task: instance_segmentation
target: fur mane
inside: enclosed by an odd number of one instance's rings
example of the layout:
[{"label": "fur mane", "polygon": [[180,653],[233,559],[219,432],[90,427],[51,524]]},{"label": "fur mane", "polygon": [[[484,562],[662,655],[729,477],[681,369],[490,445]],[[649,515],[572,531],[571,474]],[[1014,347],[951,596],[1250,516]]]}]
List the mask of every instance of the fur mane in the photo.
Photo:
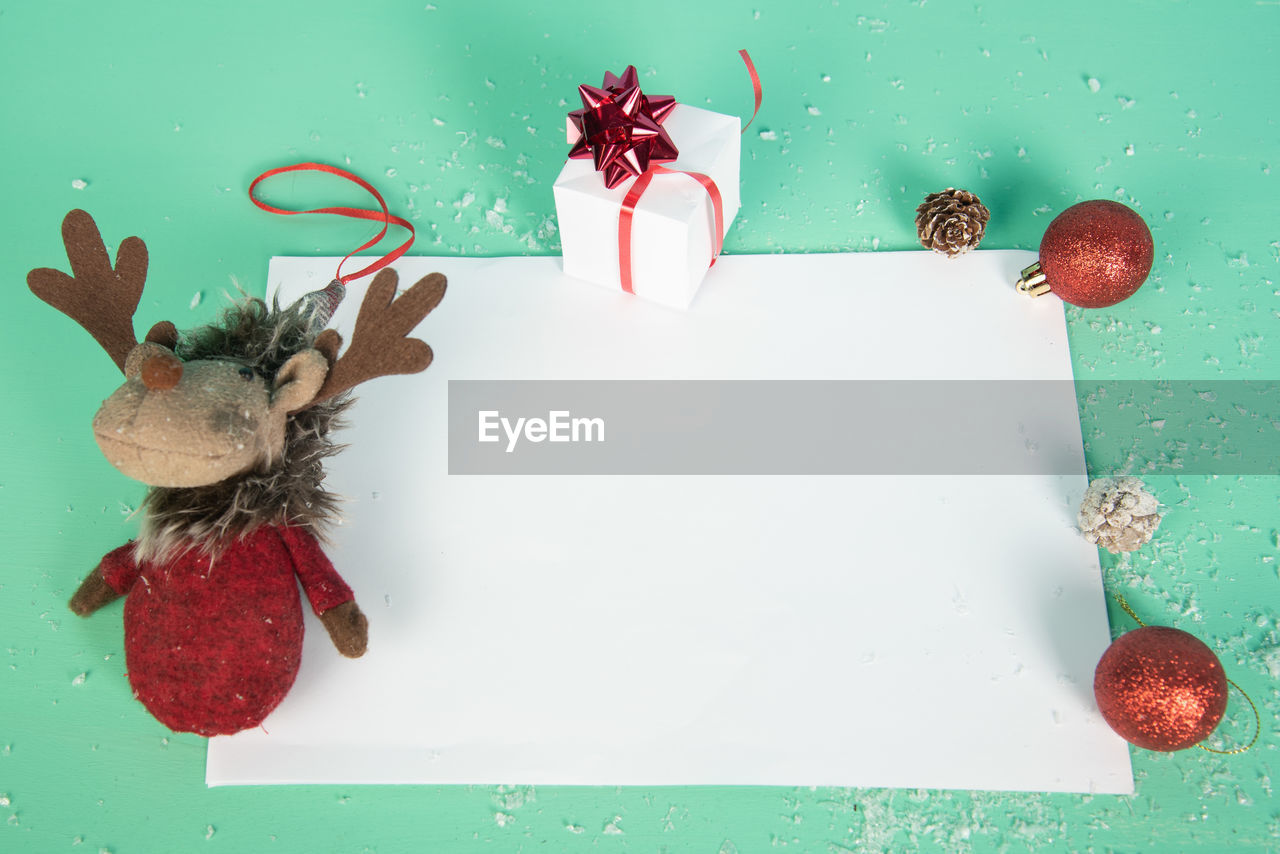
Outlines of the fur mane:
[{"label": "fur mane", "polygon": [[[338,497],[324,488],[323,460],[343,449],[331,440],[330,432],[342,426],[340,418],[352,400],[344,394],[288,416],[283,452],[269,464],[211,485],[195,487],[150,487],[141,505],[144,516],[136,550],[138,561],[167,561],[192,548],[213,556],[262,525],[289,525],[301,527],[323,540],[327,527],[338,520]],[[295,354],[312,346],[318,332],[311,311],[298,302],[283,310],[256,298],[245,298],[226,309],[217,322],[183,333],[174,351],[181,360],[223,359],[239,362],[254,369],[272,383],[279,369]]]}]

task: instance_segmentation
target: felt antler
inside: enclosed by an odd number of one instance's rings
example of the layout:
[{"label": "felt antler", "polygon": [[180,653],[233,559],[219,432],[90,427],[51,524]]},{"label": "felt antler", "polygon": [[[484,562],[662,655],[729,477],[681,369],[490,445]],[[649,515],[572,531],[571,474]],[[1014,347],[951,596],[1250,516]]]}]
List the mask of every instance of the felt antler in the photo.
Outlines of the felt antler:
[{"label": "felt antler", "polygon": [[399,297],[395,296],[398,276],[392,269],[384,269],[375,276],[361,305],[350,345],[340,359],[336,358],[342,339],[336,331],[327,328],[317,337],[314,346],[330,360],[331,370],[311,405],[342,393],[369,379],[392,374],[421,372],[432,362],[433,354],[429,345],[418,339],[405,337],[442,301],[446,288],[446,278],[437,272],[421,279]]},{"label": "felt antler", "polygon": [[[51,268],[36,268],[28,274],[28,287],[38,297],[77,322],[94,337],[123,372],[127,355],[136,344],[132,318],[143,292],[149,258],[144,242],[136,237],[128,237],[120,244],[113,267],[97,226],[88,212],[76,209],[67,214],[62,223],[62,234],[73,276]],[[148,336],[148,341],[166,333],[173,328],[168,323],[156,326]]]}]

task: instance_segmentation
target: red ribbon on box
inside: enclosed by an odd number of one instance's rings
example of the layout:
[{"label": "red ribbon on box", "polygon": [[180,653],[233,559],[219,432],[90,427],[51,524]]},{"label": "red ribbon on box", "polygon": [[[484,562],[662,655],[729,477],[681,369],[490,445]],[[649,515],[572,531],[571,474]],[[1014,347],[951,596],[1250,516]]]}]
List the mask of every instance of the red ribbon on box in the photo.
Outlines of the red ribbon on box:
[{"label": "red ribbon on box", "polygon": [[[637,178],[622,202],[619,219],[619,259],[621,288],[633,294],[632,251],[632,223],[636,205],[657,174],[684,174],[699,182],[708,193],[714,212],[714,230],[710,266],[714,264],[722,249],[724,233],[723,205],[720,192],[714,181],[705,174],[668,168],[659,164],[677,159],[678,151],[661,125],[677,104],[672,96],[645,96],[640,89],[635,66],[629,66],[620,77],[607,71],[601,88],[581,84],[579,91],[584,107],[568,114],[577,134],[568,157],[575,158],[592,157],[597,170],[602,172],[606,187],[613,188],[629,177]],[[744,133],[758,113],[762,100],[762,86],[757,72],[747,50],[738,51],[747,68],[753,85],[755,105],[752,117],[743,128]]]},{"label": "red ribbon on box", "polygon": [[659,174],[682,174],[691,177],[702,185],[711,199],[714,212],[714,226],[711,265],[713,265],[722,248],[724,228],[723,206],[720,191],[712,178],[701,173],[671,169],[655,164],[637,179],[623,200],[619,220],[619,254],[621,287],[625,292],[634,293],[632,278],[632,258],[631,243],[632,221],[636,205],[654,177]]}]

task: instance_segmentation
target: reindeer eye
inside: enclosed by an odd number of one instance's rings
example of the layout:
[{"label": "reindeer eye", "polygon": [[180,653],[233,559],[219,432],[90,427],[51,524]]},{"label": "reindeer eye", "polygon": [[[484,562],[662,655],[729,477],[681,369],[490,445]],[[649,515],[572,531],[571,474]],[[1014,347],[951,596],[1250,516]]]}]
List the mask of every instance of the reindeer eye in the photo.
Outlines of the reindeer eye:
[{"label": "reindeer eye", "polygon": [[251,382],[254,378],[255,374],[252,368],[245,366],[240,367],[238,372],[241,378],[247,382]]}]

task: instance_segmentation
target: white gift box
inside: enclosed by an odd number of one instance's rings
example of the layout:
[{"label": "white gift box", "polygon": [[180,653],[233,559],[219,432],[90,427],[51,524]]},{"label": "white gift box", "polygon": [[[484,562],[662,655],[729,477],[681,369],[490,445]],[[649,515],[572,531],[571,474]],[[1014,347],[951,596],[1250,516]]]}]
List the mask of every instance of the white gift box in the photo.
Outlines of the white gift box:
[{"label": "white gift box", "polygon": [[[695,178],[678,174],[657,174],[634,209],[631,238],[632,284],[635,295],[672,307],[688,308],[711,262],[715,224],[714,208],[707,191]],[[619,251],[619,223],[622,201],[637,179],[629,179],[609,190],[590,158],[567,160],[553,187],[561,238],[565,274],[621,290]],[[663,124],[679,151],[677,161],[661,164],[670,169],[703,173],[714,181],[721,195],[725,233],[739,209],[740,119],[678,103]]]}]

